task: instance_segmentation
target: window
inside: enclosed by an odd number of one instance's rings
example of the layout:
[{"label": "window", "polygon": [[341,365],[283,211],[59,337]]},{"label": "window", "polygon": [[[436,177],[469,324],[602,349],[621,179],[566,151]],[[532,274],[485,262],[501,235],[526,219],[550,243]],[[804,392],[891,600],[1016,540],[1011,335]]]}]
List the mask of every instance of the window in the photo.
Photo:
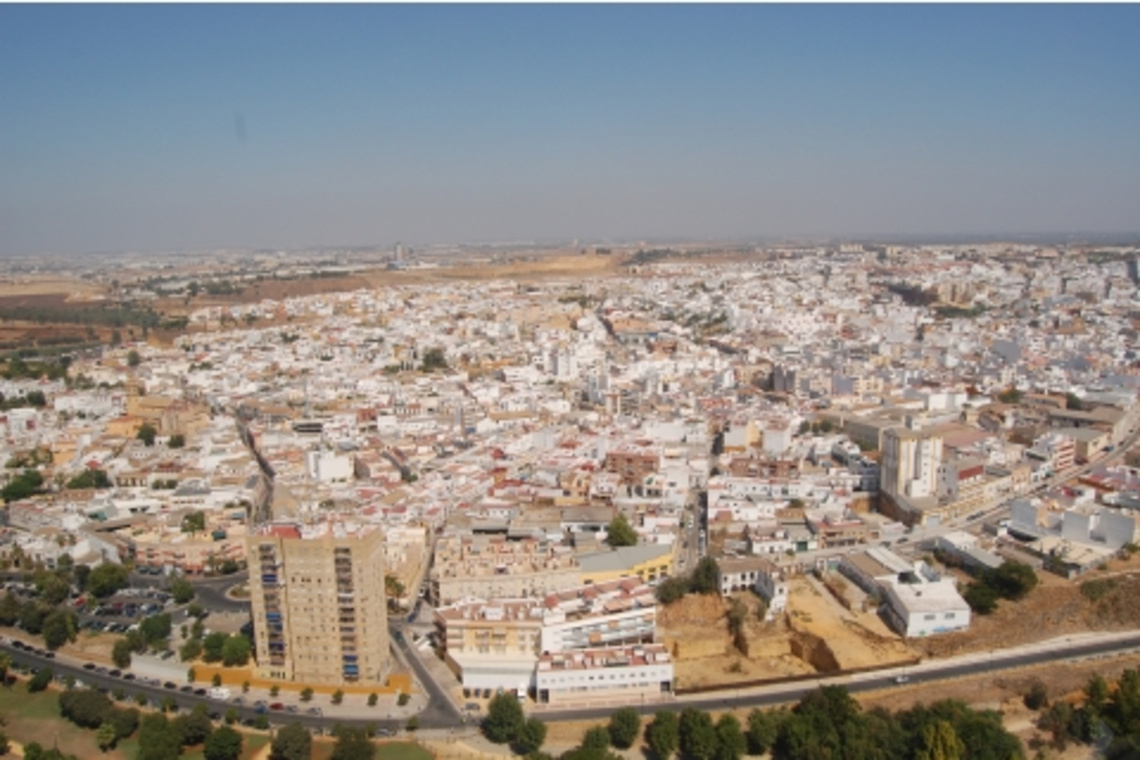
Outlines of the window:
[{"label": "window", "polygon": [[935,620],[937,615],[933,614],[927,614],[925,615],[924,616],[924,620],[929,621]]},{"label": "window", "polygon": [[953,612],[949,612],[944,614],[944,619],[950,620],[955,618],[955,613]]}]

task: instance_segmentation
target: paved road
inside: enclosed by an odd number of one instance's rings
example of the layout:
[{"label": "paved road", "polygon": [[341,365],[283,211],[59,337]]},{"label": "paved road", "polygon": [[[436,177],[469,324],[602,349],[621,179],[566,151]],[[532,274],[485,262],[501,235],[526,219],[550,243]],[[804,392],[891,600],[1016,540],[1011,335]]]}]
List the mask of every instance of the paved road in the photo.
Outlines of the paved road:
[{"label": "paved road", "polygon": [[[893,688],[898,675],[905,674],[908,678],[907,686],[1060,660],[1140,650],[1140,632],[1105,639],[1066,641],[1025,646],[967,657],[948,662],[930,662],[911,667],[895,668],[870,674],[825,678],[746,689],[731,688],[705,694],[679,696],[674,701],[633,705],[641,714],[650,714],[660,709],[678,709],[690,706],[705,709],[765,707],[794,702],[823,684],[839,684],[854,692]],[[124,689],[129,695],[142,693],[158,701],[170,696],[184,709],[204,701],[212,711],[222,712],[233,706],[242,718],[254,718],[257,712],[249,705],[238,706],[194,695],[133,682],[85,670],[79,665],[58,659],[48,660],[1,643],[0,648],[11,652],[13,660],[39,667],[50,666],[56,674],[71,675],[90,685]],[[416,656],[406,657],[431,697],[431,704],[420,715],[421,727],[441,729],[462,728],[460,716],[448,698],[430,678]],[[404,726],[404,719],[374,719],[338,714],[335,706],[323,706],[326,714],[321,716],[275,712],[266,715],[274,726],[296,721],[307,727],[328,729],[337,724],[360,726],[372,725],[397,731]],[[582,720],[607,718],[617,706],[609,705],[577,709],[557,710],[540,708],[531,711],[547,720]]]}]

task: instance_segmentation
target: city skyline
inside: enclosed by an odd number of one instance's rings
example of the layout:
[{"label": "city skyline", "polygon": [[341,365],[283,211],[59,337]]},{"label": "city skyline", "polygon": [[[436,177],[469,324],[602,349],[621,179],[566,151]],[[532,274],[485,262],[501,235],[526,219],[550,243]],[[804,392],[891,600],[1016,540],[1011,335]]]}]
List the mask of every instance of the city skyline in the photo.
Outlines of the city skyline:
[{"label": "city skyline", "polygon": [[0,256],[101,251],[384,244],[396,241],[718,238],[817,236],[1133,233],[1140,202],[1140,104],[1130,95],[1140,76],[1140,56],[1128,37],[1140,16],[1136,6],[652,6],[8,6],[0,7],[0,215]]}]

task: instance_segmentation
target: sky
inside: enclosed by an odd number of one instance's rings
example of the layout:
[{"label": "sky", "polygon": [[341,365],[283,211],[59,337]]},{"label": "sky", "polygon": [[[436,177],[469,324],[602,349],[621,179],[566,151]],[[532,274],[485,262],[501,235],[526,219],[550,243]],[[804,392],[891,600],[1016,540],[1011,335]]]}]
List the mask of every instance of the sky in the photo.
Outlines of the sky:
[{"label": "sky", "polygon": [[164,5],[0,5],[0,255],[377,245],[526,240],[750,239],[808,236],[1130,233],[1140,228],[1140,5],[596,5]]}]

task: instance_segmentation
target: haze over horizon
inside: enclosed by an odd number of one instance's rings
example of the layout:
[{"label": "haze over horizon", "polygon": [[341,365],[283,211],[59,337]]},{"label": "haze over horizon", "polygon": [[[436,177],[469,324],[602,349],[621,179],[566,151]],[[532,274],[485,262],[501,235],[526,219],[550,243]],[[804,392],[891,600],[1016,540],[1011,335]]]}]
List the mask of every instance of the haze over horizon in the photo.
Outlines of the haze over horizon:
[{"label": "haze over horizon", "polygon": [[1140,52],[1134,40],[1140,5],[402,5],[0,5],[0,256],[101,251],[370,245],[396,241],[714,238],[817,236],[1135,233],[1140,205]]}]

